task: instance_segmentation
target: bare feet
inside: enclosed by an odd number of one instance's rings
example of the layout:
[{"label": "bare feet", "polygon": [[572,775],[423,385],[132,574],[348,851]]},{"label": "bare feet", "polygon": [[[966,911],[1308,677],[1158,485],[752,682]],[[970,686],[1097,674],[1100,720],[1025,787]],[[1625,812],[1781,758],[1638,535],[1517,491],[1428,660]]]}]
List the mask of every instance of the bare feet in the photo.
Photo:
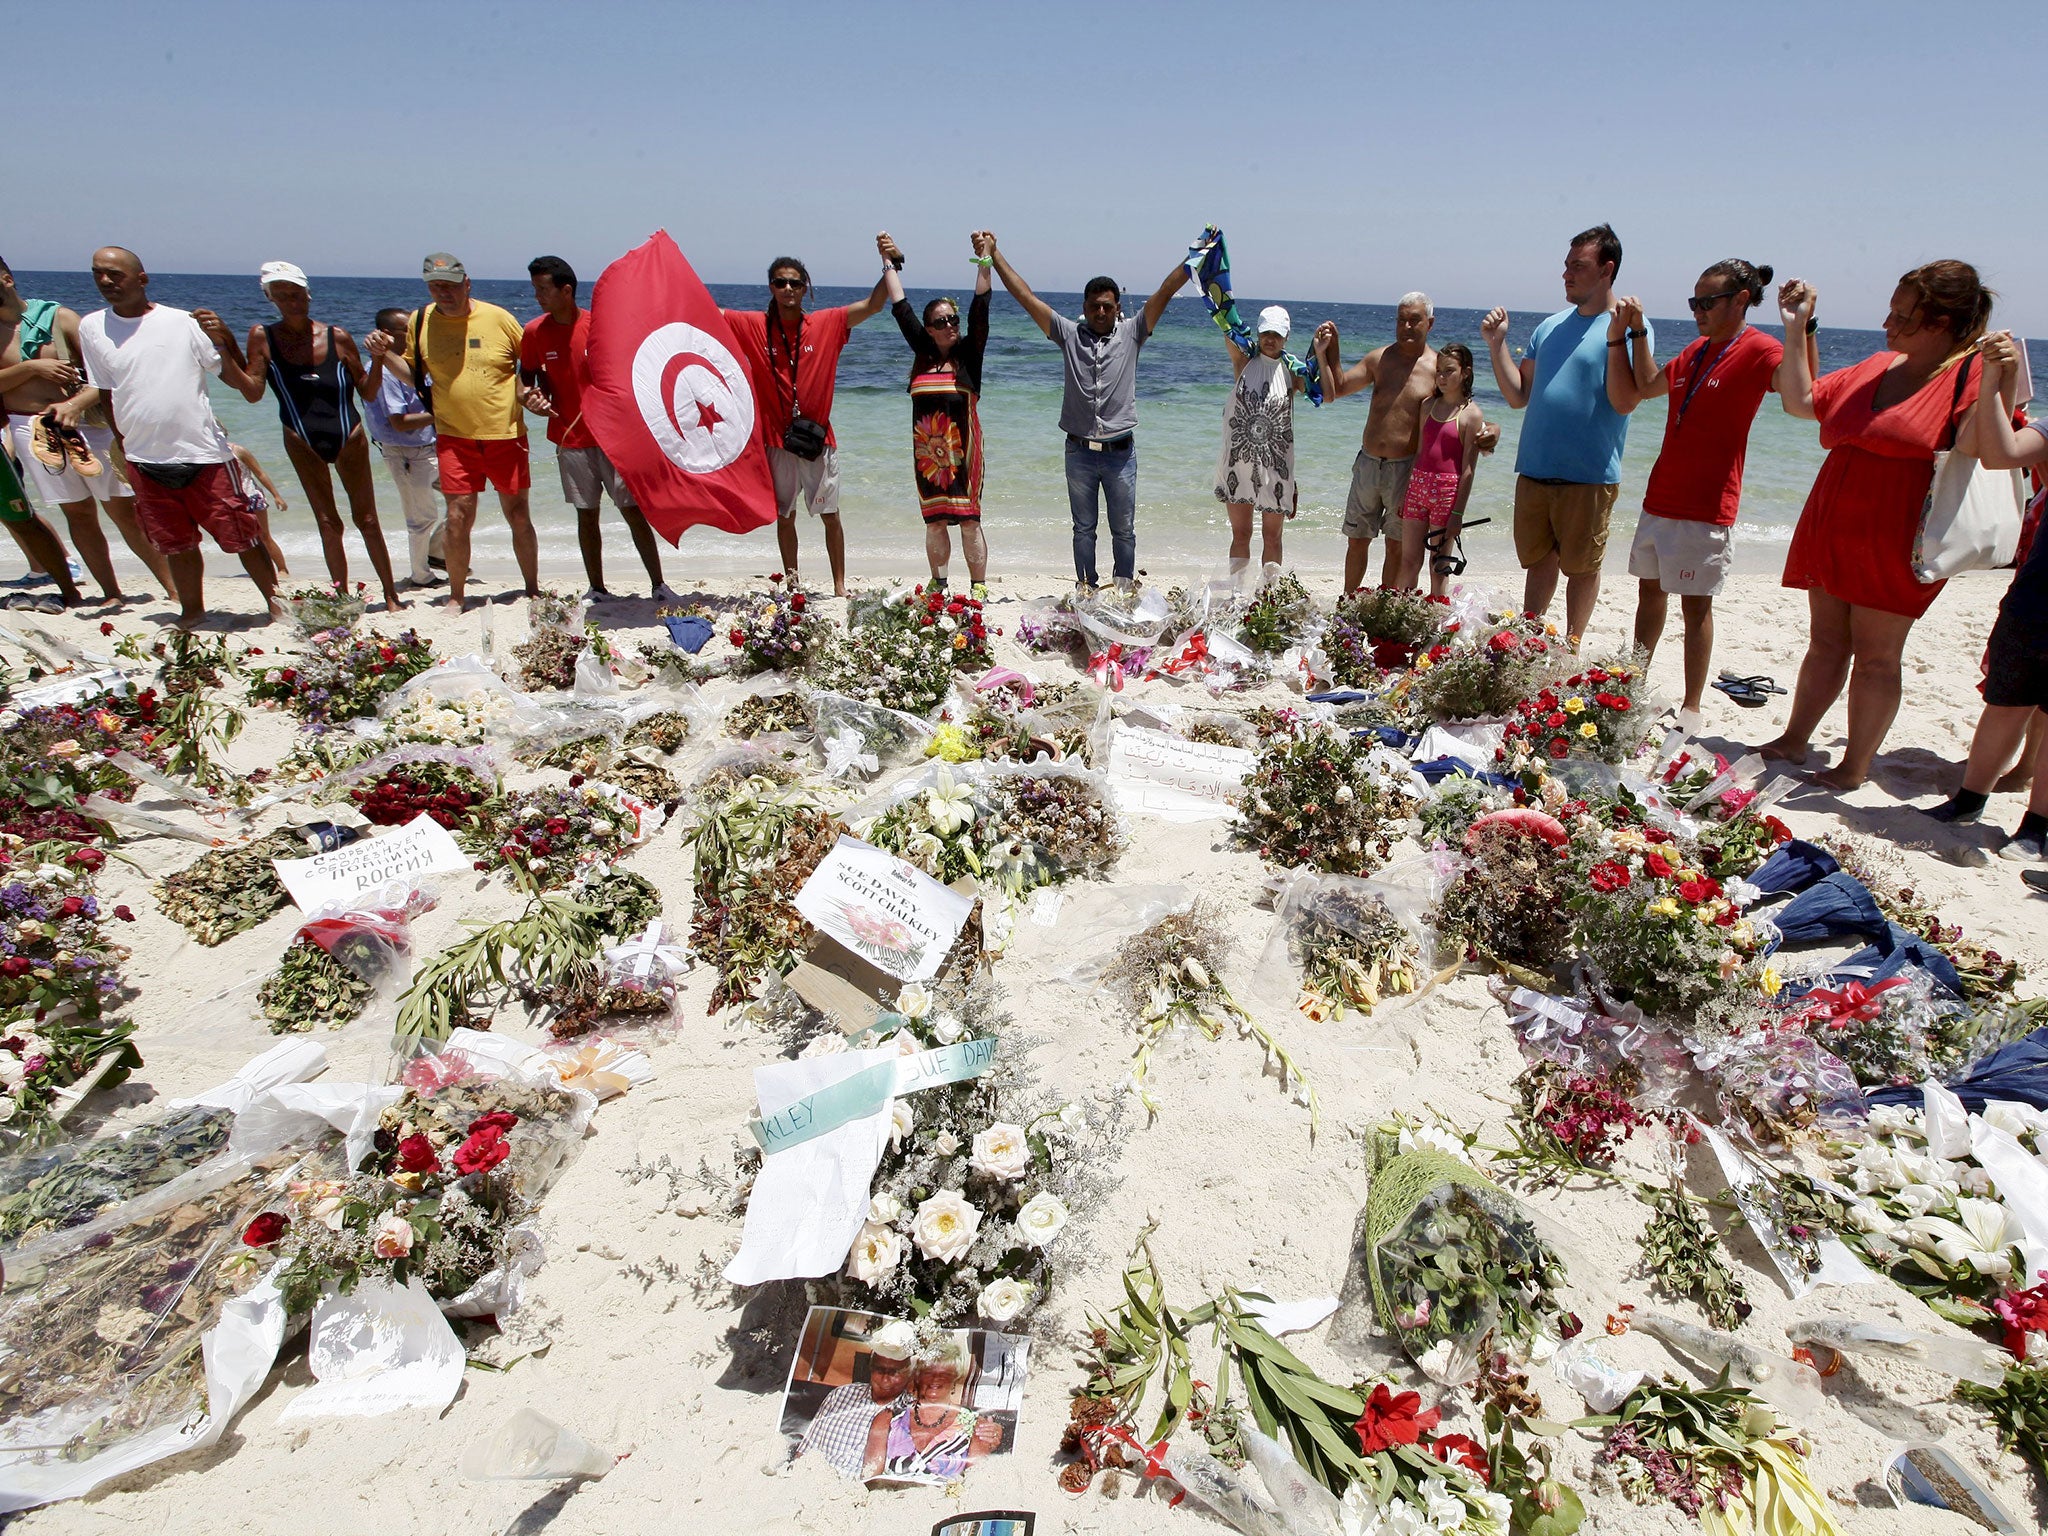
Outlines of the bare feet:
[{"label": "bare feet", "polygon": [[385,596],[385,603],[387,612],[394,612],[406,609],[410,605],[398,595],[395,590],[387,589]]},{"label": "bare feet", "polygon": [[467,604],[465,599],[451,594],[439,600],[439,605],[444,611],[458,613],[465,611]]},{"label": "bare feet", "polygon": [[1809,775],[1809,781],[1817,786],[1845,793],[1858,789],[1865,781],[1863,776],[1850,774],[1842,765],[1833,769]]},{"label": "bare feet", "polygon": [[1768,761],[1781,761],[1796,767],[1806,763],[1811,754],[1809,744],[1804,742],[1793,743],[1781,736],[1759,746],[1756,750],[1761,757]]}]

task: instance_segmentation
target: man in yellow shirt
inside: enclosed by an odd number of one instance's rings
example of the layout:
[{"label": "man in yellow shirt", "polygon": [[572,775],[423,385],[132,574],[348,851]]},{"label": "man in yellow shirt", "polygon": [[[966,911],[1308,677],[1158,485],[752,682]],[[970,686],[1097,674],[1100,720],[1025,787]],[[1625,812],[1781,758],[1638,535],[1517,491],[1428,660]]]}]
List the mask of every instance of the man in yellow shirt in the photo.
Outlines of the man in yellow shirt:
[{"label": "man in yellow shirt", "polygon": [[[402,359],[434,417],[439,476],[448,511],[445,533],[445,556],[450,589],[447,605],[462,610],[478,498],[486,483],[496,490],[512,535],[514,553],[528,596],[538,593],[536,536],[529,513],[530,474],[519,378],[522,326],[506,309],[471,298],[471,284],[462,262],[446,252],[427,255],[422,272],[434,303],[412,316]],[[375,390],[391,342],[381,330],[369,333],[372,368],[366,389]]]}]

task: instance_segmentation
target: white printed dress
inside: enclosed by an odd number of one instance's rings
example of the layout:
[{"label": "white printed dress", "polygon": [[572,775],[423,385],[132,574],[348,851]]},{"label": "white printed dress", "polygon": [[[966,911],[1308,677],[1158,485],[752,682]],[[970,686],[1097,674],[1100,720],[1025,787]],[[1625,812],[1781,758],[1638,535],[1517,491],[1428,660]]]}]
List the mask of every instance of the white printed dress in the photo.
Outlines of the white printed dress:
[{"label": "white printed dress", "polygon": [[1291,518],[1296,513],[1298,494],[1294,476],[1294,446],[1292,426],[1292,374],[1281,360],[1254,354],[1238,376],[1227,403],[1224,420],[1224,440],[1216,477],[1215,494],[1220,502],[1251,505],[1259,513],[1279,513]]}]

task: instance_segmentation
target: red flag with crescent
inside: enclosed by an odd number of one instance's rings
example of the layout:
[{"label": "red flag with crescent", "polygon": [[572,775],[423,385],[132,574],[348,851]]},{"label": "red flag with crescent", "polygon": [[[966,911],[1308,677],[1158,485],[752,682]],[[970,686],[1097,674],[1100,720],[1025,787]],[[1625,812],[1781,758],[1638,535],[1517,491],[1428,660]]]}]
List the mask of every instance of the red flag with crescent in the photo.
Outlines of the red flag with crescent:
[{"label": "red flag with crescent", "polygon": [[685,528],[701,524],[740,534],[772,524],[776,516],[771,472],[758,433],[759,410],[729,326],[717,304],[666,231],[659,232],[608,266],[592,291],[588,352],[589,382],[582,403],[585,419],[655,530],[676,544]]}]

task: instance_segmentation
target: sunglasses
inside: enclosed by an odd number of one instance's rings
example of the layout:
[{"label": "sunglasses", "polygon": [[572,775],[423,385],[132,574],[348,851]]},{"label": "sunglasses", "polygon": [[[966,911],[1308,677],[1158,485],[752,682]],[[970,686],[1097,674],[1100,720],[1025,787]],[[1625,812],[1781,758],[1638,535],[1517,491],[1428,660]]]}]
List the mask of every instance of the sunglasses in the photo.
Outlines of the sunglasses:
[{"label": "sunglasses", "polygon": [[1746,290],[1731,290],[1701,298],[1695,297],[1687,300],[1688,306],[1692,313],[1697,314],[1706,313],[1721,301],[1735,296]]},{"label": "sunglasses", "polygon": [[939,327],[957,328],[960,322],[958,314],[943,314],[934,317],[928,324],[928,328]]},{"label": "sunglasses", "polygon": [[806,285],[805,279],[790,277],[770,278],[770,287],[776,289],[803,289]]}]

